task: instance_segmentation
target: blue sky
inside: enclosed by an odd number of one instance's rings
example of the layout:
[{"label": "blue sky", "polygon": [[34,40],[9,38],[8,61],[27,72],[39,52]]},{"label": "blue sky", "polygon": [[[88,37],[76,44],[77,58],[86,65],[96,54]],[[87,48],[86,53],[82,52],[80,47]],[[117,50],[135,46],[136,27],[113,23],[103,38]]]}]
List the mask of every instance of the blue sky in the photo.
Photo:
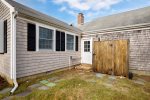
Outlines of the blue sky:
[{"label": "blue sky", "polygon": [[69,24],[73,24],[76,25],[77,19],[77,14],[81,12],[84,13],[85,18],[85,22],[88,22],[94,19],[94,18],[101,17],[113,14],[130,10],[144,7],[149,6],[150,6],[150,0],[16,0],[16,1],[34,9],[48,15],[56,18],[65,22]]}]

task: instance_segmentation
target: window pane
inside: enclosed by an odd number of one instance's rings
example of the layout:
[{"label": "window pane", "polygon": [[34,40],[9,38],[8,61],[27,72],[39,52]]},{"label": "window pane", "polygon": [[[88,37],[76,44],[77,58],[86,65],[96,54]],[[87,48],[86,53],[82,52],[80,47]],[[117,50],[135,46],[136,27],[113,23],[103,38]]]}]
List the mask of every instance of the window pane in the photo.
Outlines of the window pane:
[{"label": "window pane", "polygon": [[74,36],[72,35],[67,34],[67,50],[74,50]]},{"label": "window pane", "polygon": [[90,52],[90,41],[84,41],[84,52]]},{"label": "window pane", "polygon": [[74,36],[72,35],[67,34],[67,42],[73,43],[74,41]]},{"label": "window pane", "polygon": [[88,45],[88,48],[90,48],[90,45]]},{"label": "window pane", "polygon": [[88,48],[88,45],[84,45],[84,48]]},{"label": "window pane", "polygon": [[42,49],[52,49],[53,45],[53,39],[52,41],[53,37],[53,30],[47,29],[48,28],[39,27],[39,37],[40,35],[39,40],[39,48]]}]

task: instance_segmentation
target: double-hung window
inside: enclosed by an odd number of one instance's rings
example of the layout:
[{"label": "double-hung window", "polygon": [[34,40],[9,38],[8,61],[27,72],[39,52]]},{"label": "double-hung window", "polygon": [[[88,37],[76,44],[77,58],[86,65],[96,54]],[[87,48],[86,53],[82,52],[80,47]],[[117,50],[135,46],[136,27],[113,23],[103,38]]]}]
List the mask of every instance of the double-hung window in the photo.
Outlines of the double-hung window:
[{"label": "double-hung window", "polygon": [[67,34],[67,50],[74,50],[74,35],[71,35]]},{"label": "double-hung window", "polygon": [[53,30],[41,27],[39,27],[39,49],[48,49],[52,50],[53,48],[53,35],[54,31]]},{"label": "double-hung window", "polygon": [[65,32],[63,32],[56,30],[56,51],[65,51]]}]

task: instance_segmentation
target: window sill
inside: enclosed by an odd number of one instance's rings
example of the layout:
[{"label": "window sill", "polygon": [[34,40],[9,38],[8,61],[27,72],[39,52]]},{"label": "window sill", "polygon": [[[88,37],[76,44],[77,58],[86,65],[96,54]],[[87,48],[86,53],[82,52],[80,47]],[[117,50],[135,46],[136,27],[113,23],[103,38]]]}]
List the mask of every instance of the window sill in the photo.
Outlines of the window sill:
[{"label": "window sill", "polygon": [[55,50],[50,49],[40,49],[37,51],[42,52],[51,52]]},{"label": "window sill", "polygon": [[77,52],[74,50],[65,50],[68,52]]}]

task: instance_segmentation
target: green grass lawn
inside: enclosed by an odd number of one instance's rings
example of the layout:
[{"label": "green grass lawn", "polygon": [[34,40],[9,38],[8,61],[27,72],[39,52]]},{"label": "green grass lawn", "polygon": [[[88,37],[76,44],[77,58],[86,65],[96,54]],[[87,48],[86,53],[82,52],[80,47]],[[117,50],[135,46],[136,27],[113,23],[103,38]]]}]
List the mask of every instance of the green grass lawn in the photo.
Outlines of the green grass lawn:
[{"label": "green grass lawn", "polygon": [[[13,100],[150,100],[150,82],[146,82],[145,85],[142,85],[134,83],[133,80],[130,80],[126,78],[120,79],[119,77],[111,83],[113,85],[108,84],[108,79],[109,81],[108,75],[104,76],[103,78],[99,78],[95,76],[95,73],[91,72],[81,72],[77,70],[72,70],[68,71],[64,71],[55,73],[41,77],[36,78],[31,80],[30,81],[21,83],[18,89],[15,93],[16,94],[21,92],[25,90],[30,85],[34,83],[39,83],[40,80],[47,79],[51,77],[58,77],[63,80],[57,83],[56,82],[56,86],[51,88],[48,90],[42,90],[34,89],[32,93],[29,95],[25,97],[21,97],[15,96],[14,95]],[[91,80],[93,81],[88,81]]]}]

